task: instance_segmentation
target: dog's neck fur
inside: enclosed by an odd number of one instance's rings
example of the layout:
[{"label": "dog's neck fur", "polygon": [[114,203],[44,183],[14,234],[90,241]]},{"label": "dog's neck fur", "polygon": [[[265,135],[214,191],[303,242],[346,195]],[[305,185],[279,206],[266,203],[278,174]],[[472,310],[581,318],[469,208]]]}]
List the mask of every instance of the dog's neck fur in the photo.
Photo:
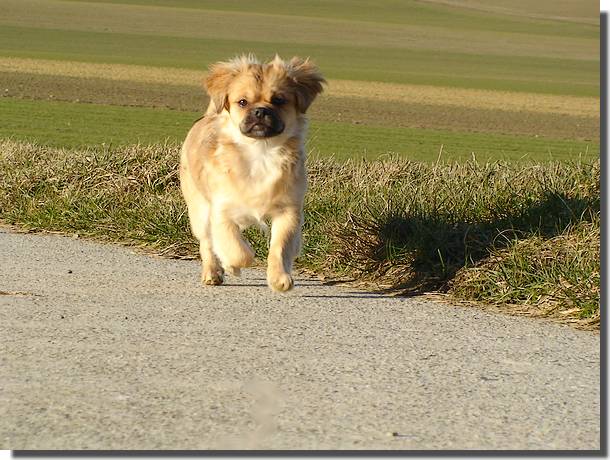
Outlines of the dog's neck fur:
[{"label": "dog's neck fur", "polygon": [[[232,121],[226,111],[216,116],[218,138],[225,140],[232,150],[237,151],[243,167],[242,171],[247,171],[247,175],[241,176],[242,181],[235,181],[236,190],[242,190],[239,201],[227,196],[220,200],[230,204],[231,214],[236,222],[254,222],[264,227],[263,220],[269,209],[275,205],[274,200],[276,185],[286,174],[304,167],[304,149],[303,145],[306,120],[304,116],[299,118],[300,127],[293,132],[285,132],[277,136],[263,139],[250,138],[242,134],[238,128]],[[223,156],[225,150],[221,147],[216,150],[216,155]],[[293,183],[292,179],[287,183]]]}]

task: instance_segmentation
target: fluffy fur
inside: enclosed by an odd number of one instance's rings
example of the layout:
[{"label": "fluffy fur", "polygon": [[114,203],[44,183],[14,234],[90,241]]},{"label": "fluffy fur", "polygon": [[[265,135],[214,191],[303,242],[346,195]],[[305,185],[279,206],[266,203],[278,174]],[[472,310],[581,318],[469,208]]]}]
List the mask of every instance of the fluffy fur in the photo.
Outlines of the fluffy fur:
[{"label": "fluffy fur", "polygon": [[300,249],[306,179],[304,144],[306,121],[305,113],[326,82],[312,62],[295,57],[286,62],[278,56],[264,65],[250,55],[212,65],[204,83],[211,100],[206,115],[194,124],[187,136],[181,151],[180,177],[181,187],[187,205],[192,232],[199,239],[202,264],[202,283],[209,285],[222,284],[225,271],[235,274],[253,263],[254,253],[241,234],[243,229],[254,224],[263,226],[266,219],[271,219],[271,234],[267,270],[268,285],[275,291],[287,291],[293,287],[291,272],[293,262]]}]

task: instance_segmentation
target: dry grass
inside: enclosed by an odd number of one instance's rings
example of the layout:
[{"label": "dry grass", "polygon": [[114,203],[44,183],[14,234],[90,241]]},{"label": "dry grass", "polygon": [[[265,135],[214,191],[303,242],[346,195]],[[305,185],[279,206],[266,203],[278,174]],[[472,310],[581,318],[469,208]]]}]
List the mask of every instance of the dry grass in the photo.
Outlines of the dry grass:
[{"label": "dry grass", "polygon": [[[518,309],[537,315],[551,315],[565,321],[596,326],[599,321],[599,163],[552,163],[541,165],[514,165],[502,163],[422,164],[396,158],[382,161],[338,163],[330,159],[309,161],[310,185],[305,208],[304,247],[298,266],[329,276],[347,277],[375,284],[379,289],[407,295],[418,295],[429,291],[448,292],[460,298],[494,303],[510,313]],[[177,171],[178,145],[164,145],[68,150],[6,140],[0,142],[0,220],[28,228],[58,231],[145,247],[160,254],[176,257],[197,257],[197,246],[188,229],[185,206],[179,193]],[[247,233],[260,260],[266,257],[266,238],[254,230]]]},{"label": "dry grass", "polygon": [[[379,289],[411,295],[432,291],[446,292],[458,298],[494,304],[509,312],[552,317],[581,326],[596,327],[599,321],[599,162],[587,163],[581,162],[520,165],[501,163],[479,163],[426,165],[395,159],[372,163],[354,163],[341,167],[325,162],[312,165],[312,187],[320,196],[309,198],[312,210],[334,201],[345,217],[332,220],[327,226],[331,238],[320,261],[323,269],[377,285]],[[339,192],[342,184],[349,184],[349,192]]]},{"label": "dry grass", "polygon": [[507,248],[494,251],[490,257],[471,267],[460,269],[451,283],[450,293],[457,297],[512,307],[516,313],[523,313],[534,316],[548,317],[574,323],[582,328],[599,328],[600,318],[599,302],[600,298],[600,223],[598,215],[593,222],[579,222],[558,235],[547,239],[537,236],[512,241]]},{"label": "dry grass", "polygon": [[144,147],[134,146],[112,150],[105,147],[75,151],[4,140],[0,142],[0,215],[5,222],[30,228],[74,233],[102,240],[142,246],[161,253],[180,255],[196,254],[194,243],[189,234],[187,217],[179,190],[177,168],[178,146],[161,145]]}]

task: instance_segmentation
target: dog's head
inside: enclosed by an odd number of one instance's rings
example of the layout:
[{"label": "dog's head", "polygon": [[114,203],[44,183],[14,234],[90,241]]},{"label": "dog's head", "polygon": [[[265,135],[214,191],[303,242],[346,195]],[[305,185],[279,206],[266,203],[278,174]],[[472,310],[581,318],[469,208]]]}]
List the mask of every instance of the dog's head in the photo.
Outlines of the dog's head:
[{"label": "dog's head", "polygon": [[315,98],[322,90],[322,84],[326,82],[315,65],[309,59],[293,58],[286,62],[276,55],[274,59],[266,63],[261,63],[252,56],[241,56],[227,62],[220,62],[213,65],[205,81],[206,88],[217,113],[228,111],[232,122],[244,136],[257,139],[273,137],[283,133],[293,133],[301,118]]}]

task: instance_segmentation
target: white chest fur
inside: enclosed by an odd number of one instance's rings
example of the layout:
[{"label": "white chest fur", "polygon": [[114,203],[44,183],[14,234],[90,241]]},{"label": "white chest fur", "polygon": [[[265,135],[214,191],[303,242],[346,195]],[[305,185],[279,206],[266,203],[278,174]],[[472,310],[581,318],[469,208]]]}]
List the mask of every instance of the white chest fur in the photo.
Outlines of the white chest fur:
[{"label": "white chest fur", "polygon": [[239,174],[232,176],[231,192],[217,197],[214,204],[230,215],[232,219],[242,227],[246,227],[253,224],[265,227],[264,220],[275,206],[278,199],[277,192],[277,186],[280,181],[287,180],[285,173],[289,160],[282,144],[261,140],[239,144]]},{"label": "white chest fur", "polygon": [[256,141],[258,142],[242,147],[242,153],[245,166],[249,173],[250,184],[253,188],[258,189],[263,193],[274,185],[280,178],[287,160],[286,155],[281,146],[267,146],[265,141]]}]

